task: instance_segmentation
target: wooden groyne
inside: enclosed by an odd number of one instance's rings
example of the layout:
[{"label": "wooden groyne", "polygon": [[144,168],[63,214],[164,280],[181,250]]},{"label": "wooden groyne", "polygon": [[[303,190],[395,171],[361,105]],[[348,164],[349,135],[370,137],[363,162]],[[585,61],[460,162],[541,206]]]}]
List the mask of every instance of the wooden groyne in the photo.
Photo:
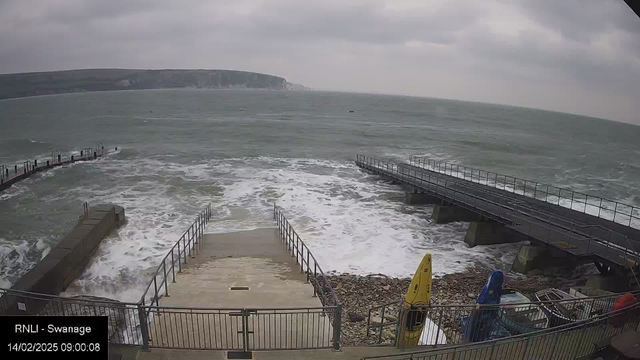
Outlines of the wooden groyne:
[{"label": "wooden groyne", "polygon": [[46,171],[58,167],[81,161],[92,161],[103,157],[106,153],[104,145],[99,144],[93,148],[88,148],[78,151],[69,153],[64,156],[60,153],[55,151],[51,153],[51,157],[46,159],[35,159],[32,161],[24,161],[23,164],[10,166],[0,165],[0,193],[14,184],[27,178],[39,172]]}]

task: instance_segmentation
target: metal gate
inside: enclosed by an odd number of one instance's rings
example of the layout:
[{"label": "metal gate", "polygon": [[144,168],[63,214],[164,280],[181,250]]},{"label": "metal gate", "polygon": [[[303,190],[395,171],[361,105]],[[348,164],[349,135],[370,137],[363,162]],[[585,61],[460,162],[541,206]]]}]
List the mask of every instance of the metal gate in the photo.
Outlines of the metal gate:
[{"label": "metal gate", "polygon": [[156,348],[170,348],[250,351],[257,350],[305,349],[339,348],[340,328],[333,325],[340,321],[341,309],[337,307],[264,309],[232,309],[186,308],[147,306],[145,308],[147,329],[142,329],[143,337],[147,336],[149,347]]}]

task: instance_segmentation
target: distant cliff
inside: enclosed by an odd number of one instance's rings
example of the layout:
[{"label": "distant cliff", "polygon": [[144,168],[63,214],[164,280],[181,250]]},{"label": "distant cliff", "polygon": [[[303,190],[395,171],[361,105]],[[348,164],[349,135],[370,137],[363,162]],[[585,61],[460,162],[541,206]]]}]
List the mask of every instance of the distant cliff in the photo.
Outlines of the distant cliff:
[{"label": "distant cliff", "polygon": [[301,85],[288,83],[284,78],[270,75],[242,71],[220,70],[138,70],[116,69],[85,69],[77,70],[31,73],[4,74],[0,76],[0,99],[53,94],[92,91],[104,91],[136,89],[189,88],[201,88],[218,89],[239,88],[285,90],[311,90]]}]

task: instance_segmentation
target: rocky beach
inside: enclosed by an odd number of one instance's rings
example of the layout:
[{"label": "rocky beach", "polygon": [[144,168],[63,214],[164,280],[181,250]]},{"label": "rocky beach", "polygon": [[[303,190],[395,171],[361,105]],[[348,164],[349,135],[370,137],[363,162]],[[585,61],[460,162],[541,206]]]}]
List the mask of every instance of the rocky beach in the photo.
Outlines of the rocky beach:
[{"label": "rocky beach", "polygon": [[[370,345],[376,342],[377,336],[373,334],[367,335],[367,319],[370,308],[380,305],[394,303],[399,305],[391,306],[385,317],[384,322],[394,321],[400,304],[411,280],[410,278],[393,278],[380,274],[373,274],[364,276],[345,274],[329,274],[328,279],[343,307],[343,314],[342,318],[343,330],[342,340],[344,346]],[[431,304],[436,305],[473,304],[492,269],[484,265],[478,263],[463,272],[455,273],[433,278]],[[536,291],[552,287],[567,291],[572,287],[584,285],[588,276],[594,273],[593,266],[588,264],[575,268],[552,268],[530,272],[526,275],[509,272],[505,272],[505,282],[504,287],[514,289],[531,298]],[[383,332],[382,343],[391,343],[393,339],[393,333],[390,329]],[[380,321],[379,313],[371,317],[375,321]]]}]

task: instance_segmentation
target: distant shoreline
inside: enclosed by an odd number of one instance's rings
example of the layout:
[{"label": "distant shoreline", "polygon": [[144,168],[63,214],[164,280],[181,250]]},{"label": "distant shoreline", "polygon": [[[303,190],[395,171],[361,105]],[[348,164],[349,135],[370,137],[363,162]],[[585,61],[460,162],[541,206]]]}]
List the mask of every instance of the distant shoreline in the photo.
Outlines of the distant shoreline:
[{"label": "distant shoreline", "polygon": [[135,90],[178,89],[253,89],[276,90],[311,90],[301,85],[290,83],[281,77],[253,72],[229,70],[176,70],[172,69],[160,70],[106,69],[84,69],[78,70],[8,74],[0,74],[0,100],[38,96],[107,91]]}]

